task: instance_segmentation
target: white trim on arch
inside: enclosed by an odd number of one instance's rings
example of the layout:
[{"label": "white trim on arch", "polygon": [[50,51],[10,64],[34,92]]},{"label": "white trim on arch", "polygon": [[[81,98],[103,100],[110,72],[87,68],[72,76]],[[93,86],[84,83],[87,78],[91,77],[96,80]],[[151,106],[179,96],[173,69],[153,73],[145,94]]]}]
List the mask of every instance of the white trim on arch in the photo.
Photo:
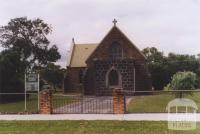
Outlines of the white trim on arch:
[{"label": "white trim on arch", "polygon": [[[106,88],[111,88],[118,87],[122,87],[122,76],[118,69],[116,67],[112,66],[107,72],[105,78],[106,76],[105,80]],[[118,76],[118,85],[116,86],[109,86],[109,73],[113,70],[115,70],[117,72]]]}]

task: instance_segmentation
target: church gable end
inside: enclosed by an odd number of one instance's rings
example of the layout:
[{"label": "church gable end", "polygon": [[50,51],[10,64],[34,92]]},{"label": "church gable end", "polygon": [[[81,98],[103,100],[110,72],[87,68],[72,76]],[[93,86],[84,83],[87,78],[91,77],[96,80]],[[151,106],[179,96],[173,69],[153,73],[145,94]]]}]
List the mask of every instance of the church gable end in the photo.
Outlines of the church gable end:
[{"label": "church gable end", "polygon": [[98,59],[106,59],[115,57],[122,58],[134,59],[139,60],[143,60],[147,59],[145,57],[135,45],[120,31],[118,27],[114,26],[113,27],[93,52],[88,58],[86,62],[88,64],[92,63],[93,60]]}]

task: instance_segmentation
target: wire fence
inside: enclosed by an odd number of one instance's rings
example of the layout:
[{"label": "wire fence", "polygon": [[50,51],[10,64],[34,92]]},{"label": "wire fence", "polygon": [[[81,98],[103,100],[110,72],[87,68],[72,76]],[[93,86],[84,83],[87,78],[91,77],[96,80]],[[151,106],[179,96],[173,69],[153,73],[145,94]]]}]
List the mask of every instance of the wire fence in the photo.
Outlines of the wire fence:
[{"label": "wire fence", "polygon": [[[172,108],[171,112],[172,111],[177,112],[194,112],[190,107],[191,104],[195,104],[197,108],[196,112],[200,113],[200,90],[185,90],[181,91],[177,90],[173,91],[137,91],[133,92],[124,90],[126,98],[126,113],[167,113],[168,111],[167,107],[170,102],[177,99],[187,99],[193,102],[184,102],[185,100],[181,102],[181,106],[176,109],[176,107]],[[89,113],[96,114],[113,113],[113,96],[105,96],[107,95],[95,96],[73,95],[68,95],[61,93],[54,93],[52,101],[53,105],[53,113],[59,114],[72,113]],[[0,114],[12,114],[35,113],[39,113],[38,102],[38,93],[27,93],[26,96],[27,99],[25,104],[25,93],[0,93]],[[189,106],[186,109],[185,104]]]},{"label": "wire fence", "polygon": [[[169,104],[175,103],[171,107],[171,111],[169,112],[185,113],[189,113],[194,112],[194,108],[196,112],[200,113],[200,110],[197,108],[200,108],[200,90],[183,90],[165,91],[161,90],[163,91],[137,91],[133,92],[129,91],[125,91],[125,94],[129,94],[127,96],[131,93],[135,95],[131,96],[129,96],[129,101],[127,105],[127,113],[168,113],[170,109],[169,108]],[[127,98],[126,101],[128,101]]]},{"label": "wire fence", "polygon": [[[39,109],[38,104],[38,94],[36,93],[4,93],[0,93],[0,113],[3,114],[12,114],[29,113],[38,113]],[[26,98],[25,96],[26,94]]]},{"label": "wire fence", "polygon": [[62,95],[54,95],[53,98],[53,113],[60,114],[98,114],[108,114],[113,113],[113,97],[111,96],[87,96],[77,95],[72,96]]}]

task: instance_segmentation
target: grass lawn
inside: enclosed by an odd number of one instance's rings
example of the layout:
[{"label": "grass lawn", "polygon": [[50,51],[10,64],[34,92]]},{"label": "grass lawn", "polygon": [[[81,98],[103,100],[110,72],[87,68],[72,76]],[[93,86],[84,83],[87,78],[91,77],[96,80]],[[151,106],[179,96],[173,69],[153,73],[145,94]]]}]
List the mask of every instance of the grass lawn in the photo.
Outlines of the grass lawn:
[{"label": "grass lawn", "polygon": [[[20,101],[7,103],[1,104],[0,102],[0,112],[12,112],[10,113],[24,112],[25,110],[25,101],[24,100]],[[30,112],[37,112],[38,110],[38,98],[36,94],[31,94],[27,100],[27,111]]]},{"label": "grass lawn", "polygon": [[[0,112],[6,112],[11,113],[24,112],[25,110],[25,104],[24,99],[23,101],[19,101],[10,103],[0,104]],[[71,103],[75,101],[74,98],[68,96],[64,96],[60,95],[56,94],[58,95],[53,96],[53,107],[55,108],[65,105],[69,103]],[[27,100],[27,111],[30,112],[37,112],[38,110],[38,98],[37,94],[31,94]]]},{"label": "grass lawn", "polygon": [[[133,100],[130,102],[127,108],[127,112],[130,113],[153,113],[162,112],[166,112],[166,107],[168,103],[169,102],[174,99],[175,99],[175,95],[170,93],[166,94],[167,93],[163,94],[156,95],[138,96],[134,96]],[[200,92],[195,92],[191,95],[193,96],[189,95],[185,96],[184,98],[188,98],[194,101],[197,105],[200,111]],[[200,112],[199,110],[198,112]]]},{"label": "grass lawn", "polygon": [[58,95],[54,95],[53,98],[53,108],[56,108],[64,106],[68,104],[73,103],[81,100],[80,99],[78,96],[73,97],[75,96],[65,96],[61,94],[56,94]]},{"label": "grass lawn", "polygon": [[168,130],[167,122],[150,122],[122,121],[0,121],[0,134],[39,134],[37,133],[46,134],[200,134],[200,123],[197,123],[197,128],[194,130],[182,131],[178,131]]}]

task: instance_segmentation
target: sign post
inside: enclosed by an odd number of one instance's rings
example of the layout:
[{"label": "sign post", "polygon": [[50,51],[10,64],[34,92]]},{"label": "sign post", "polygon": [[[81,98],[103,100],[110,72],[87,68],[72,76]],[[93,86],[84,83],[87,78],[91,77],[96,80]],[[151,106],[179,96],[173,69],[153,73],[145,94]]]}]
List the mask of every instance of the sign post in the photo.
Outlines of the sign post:
[{"label": "sign post", "polygon": [[26,71],[25,74],[25,112],[27,110],[26,103]]},{"label": "sign post", "polygon": [[40,109],[39,96],[39,84],[40,86],[39,77],[39,72],[38,74],[38,111]]},{"label": "sign post", "polygon": [[25,112],[27,109],[27,91],[29,91],[33,92],[37,91],[38,95],[38,111],[39,109],[39,73],[31,72],[26,72],[25,75]]}]

